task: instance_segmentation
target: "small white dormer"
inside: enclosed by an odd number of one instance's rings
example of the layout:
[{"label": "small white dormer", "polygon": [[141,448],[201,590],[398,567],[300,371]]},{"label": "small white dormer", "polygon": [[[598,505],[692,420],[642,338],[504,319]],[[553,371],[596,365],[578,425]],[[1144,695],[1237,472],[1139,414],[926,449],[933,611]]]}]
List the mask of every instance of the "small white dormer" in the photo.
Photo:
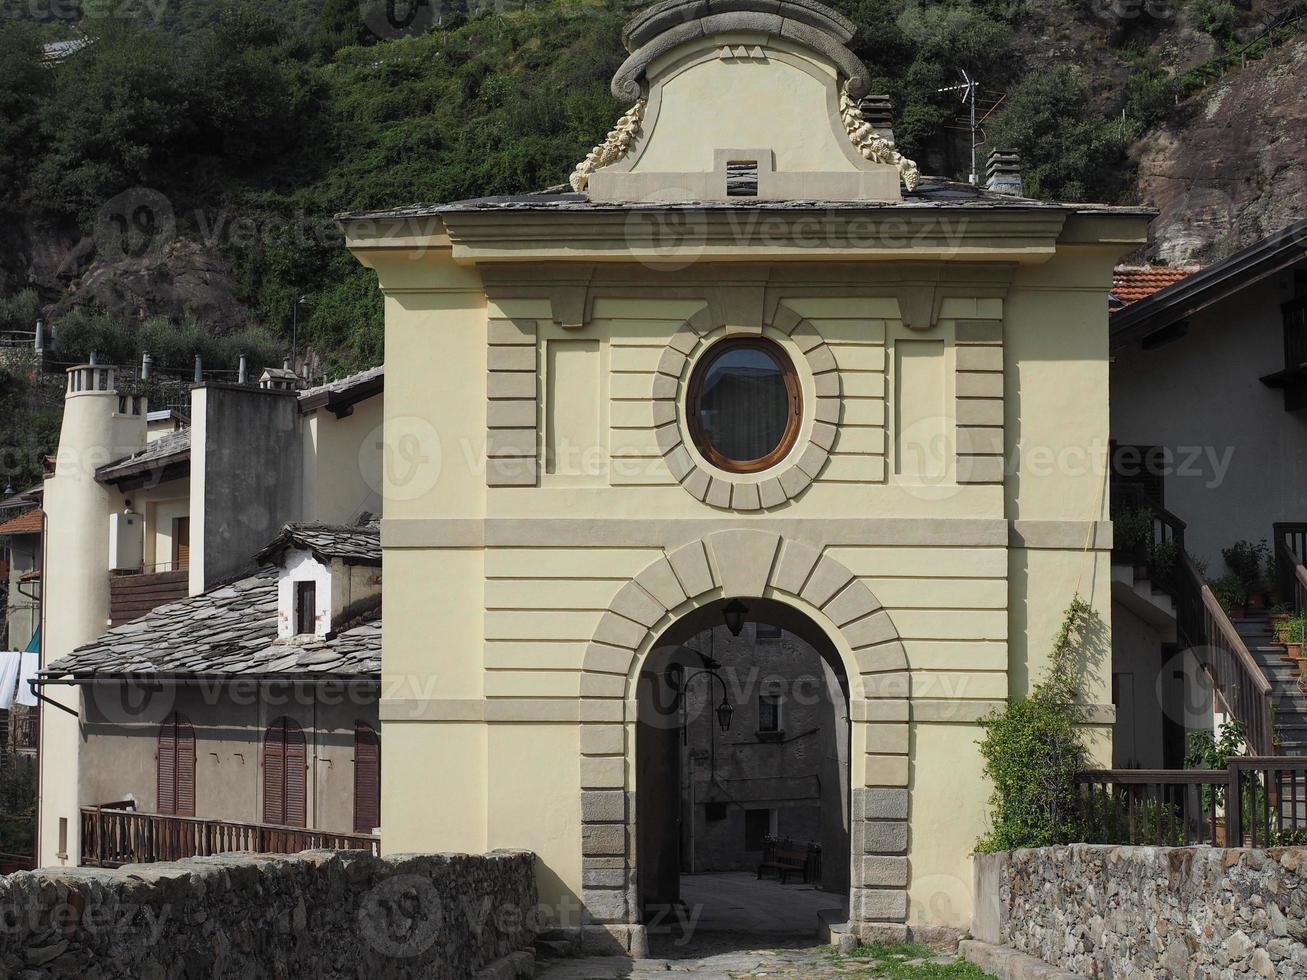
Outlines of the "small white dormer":
[{"label": "small white dormer", "polygon": [[378,530],[375,524],[357,527],[316,524],[290,524],[259,556],[261,561],[270,561],[278,565],[278,635],[285,640],[299,636],[323,638],[381,603],[381,562]]},{"label": "small white dormer", "polygon": [[278,582],[278,634],[282,639],[299,635],[325,637],[331,628],[332,578],[330,566],[319,561],[308,550],[288,549],[284,554]]}]

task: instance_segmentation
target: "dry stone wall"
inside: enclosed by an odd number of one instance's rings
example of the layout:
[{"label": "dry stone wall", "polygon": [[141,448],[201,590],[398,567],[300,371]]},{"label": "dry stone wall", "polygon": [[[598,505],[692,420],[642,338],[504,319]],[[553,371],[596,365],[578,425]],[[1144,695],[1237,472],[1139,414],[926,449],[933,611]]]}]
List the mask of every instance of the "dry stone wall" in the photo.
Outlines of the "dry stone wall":
[{"label": "dry stone wall", "polygon": [[399,855],[379,859],[365,852],[311,851],[289,856],[229,855],[115,869],[46,869],[0,877],[0,978],[78,977],[84,980],[171,980],[175,978],[316,978],[444,978],[450,980],[530,974],[537,908],[533,855],[526,852],[496,851],[486,855]]},{"label": "dry stone wall", "polygon": [[1182,848],[1073,845],[976,856],[976,906],[973,933],[984,942],[1008,946],[1084,977],[1245,979],[1307,977],[1307,848],[1254,849]]}]

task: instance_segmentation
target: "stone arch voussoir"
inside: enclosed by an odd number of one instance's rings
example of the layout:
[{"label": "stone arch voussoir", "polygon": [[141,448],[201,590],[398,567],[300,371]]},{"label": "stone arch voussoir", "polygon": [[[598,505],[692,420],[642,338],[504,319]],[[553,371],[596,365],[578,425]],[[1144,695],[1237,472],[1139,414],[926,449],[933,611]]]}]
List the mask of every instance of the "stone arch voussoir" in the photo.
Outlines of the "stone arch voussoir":
[{"label": "stone arch voussoir", "polygon": [[[634,951],[643,947],[635,848],[635,796],[627,780],[635,749],[625,729],[625,701],[636,679],[639,658],[664,626],[695,601],[714,593],[729,596],[783,595],[800,600],[804,608],[815,609],[842,638],[851,691],[853,718],[866,724],[866,760],[850,759],[852,795],[850,912],[857,934],[865,937],[898,936],[907,920],[908,844],[908,665],[904,647],[889,613],[861,579],[821,549],[760,527],[722,530],[667,551],[620,588],[601,618],[583,661],[581,721],[582,899],[590,927]],[[855,671],[861,682],[860,697],[852,682]]]}]

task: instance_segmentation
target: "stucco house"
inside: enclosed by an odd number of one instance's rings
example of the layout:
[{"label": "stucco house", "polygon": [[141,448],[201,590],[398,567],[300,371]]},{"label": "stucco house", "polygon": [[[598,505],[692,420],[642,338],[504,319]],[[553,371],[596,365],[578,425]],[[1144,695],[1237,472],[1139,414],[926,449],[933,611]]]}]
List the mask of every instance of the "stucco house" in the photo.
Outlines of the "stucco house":
[{"label": "stucco house", "polygon": [[[276,642],[305,642],[269,629],[242,583],[258,580],[261,602],[286,601],[283,624],[292,623],[295,576],[312,576],[324,604],[311,632],[330,648],[368,590],[356,567],[380,563],[351,562],[339,583],[336,563],[287,542],[285,526],[323,525],[348,540],[351,528],[380,514],[384,370],[377,368],[313,388],[274,381],[198,384],[192,389],[188,413],[151,412],[146,398],[112,366],[92,363],[69,368],[58,454],[42,491],[45,517],[41,652],[43,672],[40,723],[41,770],[38,859],[42,865],[79,863],[84,809],[133,797],[139,812],[151,812],[157,789],[141,753],[163,758],[163,700],[192,697],[191,686],[213,673],[220,682],[233,668],[211,646],[204,619],[221,617],[243,652],[266,652],[263,663],[276,663]],[[264,790],[256,788],[260,753],[229,741],[196,764],[216,760],[208,791],[196,788],[197,817],[259,824]],[[203,709],[195,704],[189,745],[223,728],[262,733],[264,691],[236,708],[218,686]],[[338,759],[326,790],[307,802],[303,825],[348,833],[353,828],[347,764]],[[151,692],[164,674],[186,679],[161,700],[141,703],[140,717],[116,719],[139,730],[112,732],[115,719],[100,712],[106,690],[128,698],[130,675],[140,669],[146,676],[135,681]],[[324,715],[301,725],[311,754],[317,728],[352,745],[354,722]],[[297,571],[284,570],[284,588],[258,570],[293,558]],[[239,792],[222,790],[238,765],[249,775]],[[285,686],[289,664],[269,669],[268,683]],[[367,697],[358,720],[376,727]],[[188,616],[196,619],[195,632],[173,633]],[[121,772],[109,761],[124,752]],[[260,554],[276,538],[279,551]]]},{"label": "stucco house", "polygon": [[[1182,766],[1187,734],[1232,717],[1244,724],[1254,754],[1307,753],[1307,700],[1298,688],[1298,672],[1285,659],[1285,648],[1272,642],[1265,607],[1229,618],[1205,585],[1229,573],[1223,552],[1240,541],[1266,545],[1262,583],[1251,591],[1272,592],[1302,614],[1307,598],[1302,562],[1307,555],[1307,290],[1307,219],[1199,270],[1111,313],[1111,428],[1113,439],[1113,510],[1118,546],[1113,571],[1113,683],[1118,711],[1114,761],[1120,766],[1154,768]],[[1143,540],[1134,542],[1126,528],[1139,525]]]},{"label": "stucco house", "polygon": [[[595,948],[645,949],[649,892],[677,838],[675,745],[652,694],[667,683],[660,659],[734,614],[802,639],[830,670],[849,741],[841,816],[847,823],[849,929],[866,938],[965,929],[971,910],[969,854],[987,819],[975,720],[1031,688],[1073,594],[1082,594],[1101,618],[1103,642],[1088,665],[1087,723],[1097,757],[1108,763],[1113,715],[1106,636],[1112,605],[1106,464],[1109,433],[1107,296],[1114,262],[1144,241],[1148,214],[1135,209],[1047,204],[924,176],[896,151],[881,100],[868,100],[869,72],[847,49],[853,25],[818,3],[670,2],[634,16],[621,37],[629,52],[612,85],[631,108],[573,174],[570,189],[343,216],[349,248],[378,274],[386,309],[386,444],[406,447],[405,466],[386,467],[382,531],[387,617],[382,674],[384,848],[389,852],[527,847],[537,854],[541,898],[561,927]],[[733,729],[731,691],[717,704]]]}]

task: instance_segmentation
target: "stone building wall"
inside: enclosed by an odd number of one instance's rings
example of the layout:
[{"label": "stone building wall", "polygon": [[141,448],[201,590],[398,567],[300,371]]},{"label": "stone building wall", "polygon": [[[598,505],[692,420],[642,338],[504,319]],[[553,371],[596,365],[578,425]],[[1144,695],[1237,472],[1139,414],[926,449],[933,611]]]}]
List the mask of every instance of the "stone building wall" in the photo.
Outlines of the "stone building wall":
[{"label": "stone building wall", "polygon": [[538,912],[532,853],[500,850],[484,855],[400,855],[379,859],[362,852],[311,851],[289,856],[231,855],[117,869],[46,869],[0,877],[0,976],[91,976],[108,980],[154,977],[279,978],[433,977],[443,980],[530,975]]},{"label": "stone building wall", "polygon": [[974,936],[984,942],[1005,945],[1086,977],[1149,976],[1160,978],[1219,977],[1224,980],[1303,977],[1307,968],[1307,848],[1254,849],[1134,847],[1077,845],[976,856]]}]

